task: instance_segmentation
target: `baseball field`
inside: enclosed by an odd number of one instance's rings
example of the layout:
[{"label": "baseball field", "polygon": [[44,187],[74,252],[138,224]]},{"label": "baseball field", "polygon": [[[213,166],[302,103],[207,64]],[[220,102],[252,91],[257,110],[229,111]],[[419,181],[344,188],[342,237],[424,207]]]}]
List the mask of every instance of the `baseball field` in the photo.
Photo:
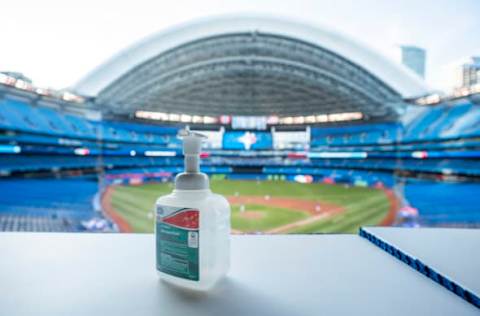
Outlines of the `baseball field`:
[{"label": "baseball field", "polygon": [[[393,220],[398,202],[392,193],[386,190],[363,187],[315,183],[309,184],[281,181],[251,181],[211,180],[211,187],[212,191],[223,195],[229,200],[232,207],[232,233],[356,233],[360,226],[369,225],[389,225]],[[133,186],[110,186],[103,196],[102,203],[105,211],[118,225],[121,231],[145,233],[153,232],[154,220],[153,206],[157,198],[161,195],[168,194],[172,189],[172,183],[153,183]]]}]

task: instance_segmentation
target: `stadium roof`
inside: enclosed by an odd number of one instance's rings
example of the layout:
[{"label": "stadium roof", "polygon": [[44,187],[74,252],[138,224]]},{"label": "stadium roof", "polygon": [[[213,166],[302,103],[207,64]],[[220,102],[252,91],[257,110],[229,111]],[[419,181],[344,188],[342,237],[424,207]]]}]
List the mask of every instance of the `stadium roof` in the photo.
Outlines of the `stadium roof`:
[{"label": "stadium roof", "polygon": [[351,112],[361,112],[371,118],[383,118],[395,116],[404,98],[418,97],[429,93],[426,84],[406,69],[390,61],[361,44],[334,31],[270,17],[230,17],[202,20],[182,25],[153,35],[122,51],[81,80],[73,89],[80,94],[96,97],[97,104],[107,111],[117,114],[130,114],[136,110],[205,115],[306,115]]}]

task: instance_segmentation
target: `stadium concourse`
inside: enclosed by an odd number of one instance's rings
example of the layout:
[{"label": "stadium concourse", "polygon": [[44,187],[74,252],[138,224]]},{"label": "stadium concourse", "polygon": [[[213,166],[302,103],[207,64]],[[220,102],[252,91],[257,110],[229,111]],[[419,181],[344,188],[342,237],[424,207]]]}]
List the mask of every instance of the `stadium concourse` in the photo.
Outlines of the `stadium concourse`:
[{"label": "stadium concourse", "polygon": [[229,17],[190,23],[153,35],[128,48],[94,70],[68,91],[59,92],[35,87],[24,78],[11,73],[0,74],[0,230],[55,231],[151,231],[153,218],[151,210],[155,197],[170,190],[170,180],[182,170],[183,160],[180,141],[175,136],[186,125],[209,136],[202,157],[202,170],[211,176],[213,189],[229,196],[233,206],[233,228],[239,232],[302,233],[321,232],[353,232],[361,225],[448,226],[480,226],[480,210],[475,207],[474,192],[480,190],[480,87],[458,96],[440,97],[430,94],[428,87],[406,69],[394,64],[362,45],[331,30],[316,28],[293,22],[261,17]]}]

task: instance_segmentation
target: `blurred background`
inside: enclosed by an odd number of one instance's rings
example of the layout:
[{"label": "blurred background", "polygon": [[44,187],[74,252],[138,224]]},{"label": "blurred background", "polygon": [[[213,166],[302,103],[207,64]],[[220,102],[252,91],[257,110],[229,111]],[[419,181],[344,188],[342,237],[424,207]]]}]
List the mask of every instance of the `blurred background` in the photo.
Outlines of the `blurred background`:
[{"label": "blurred background", "polygon": [[480,227],[480,210],[476,193],[480,193],[480,41],[479,1],[347,1],[177,1],[173,3],[141,1],[129,6],[113,1],[48,1],[18,1],[0,4],[0,66],[0,231],[95,232],[153,232],[155,198],[172,191],[172,179],[184,168],[178,131],[186,126],[207,136],[200,168],[210,176],[213,191],[226,196],[232,205],[232,233],[356,233],[361,225],[404,226]]}]

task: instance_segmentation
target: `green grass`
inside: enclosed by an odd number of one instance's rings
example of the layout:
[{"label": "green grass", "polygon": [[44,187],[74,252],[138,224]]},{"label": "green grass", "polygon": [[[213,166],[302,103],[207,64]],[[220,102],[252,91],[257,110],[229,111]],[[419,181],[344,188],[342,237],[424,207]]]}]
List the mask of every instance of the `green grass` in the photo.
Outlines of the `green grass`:
[{"label": "green grass", "polygon": [[303,212],[295,211],[283,208],[271,207],[260,205],[249,204],[246,211],[253,211],[259,214],[263,217],[260,219],[245,218],[241,213],[238,206],[234,205],[232,207],[232,228],[245,232],[252,232],[265,231],[284,225],[310,217],[307,212]]},{"label": "green grass", "polygon": [[[211,180],[211,190],[222,195],[231,196],[237,194],[241,196],[260,196],[269,195],[273,197],[285,197],[326,202],[344,207],[345,211],[337,215],[294,229],[290,233],[356,233],[359,226],[378,224],[387,214],[389,207],[388,199],[382,191],[369,188],[322,184],[301,184],[292,182],[274,181],[245,181]],[[139,186],[116,186],[112,199],[113,206],[118,213],[129,222],[135,232],[152,232],[154,219],[153,212],[153,205],[158,197],[172,191],[172,185],[168,183],[158,183]],[[261,219],[248,219],[241,216],[237,206],[232,206],[232,228],[247,232],[258,231],[264,231],[309,217],[306,212],[275,207],[268,207],[261,205],[246,205],[246,210],[259,212],[263,215]]]},{"label": "green grass", "polygon": [[129,222],[135,232],[144,233],[153,232],[154,222],[154,205],[157,198],[162,195],[169,193],[172,189],[171,185],[167,184],[147,184],[140,186],[117,186],[114,191],[112,198],[112,205],[117,212],[128,222]]},{"label": "green grass", "polygon": [[359,226],[377,225],[386,215],[389,207],[389,203],[382,191],[372,191],[377,193],[365,198],[357,200],[358,201],[342,204],[345,208],[345,212],[317,222],[294,229],[289,233],[335,233],[339,232],[344,233],[357,233]]}]

